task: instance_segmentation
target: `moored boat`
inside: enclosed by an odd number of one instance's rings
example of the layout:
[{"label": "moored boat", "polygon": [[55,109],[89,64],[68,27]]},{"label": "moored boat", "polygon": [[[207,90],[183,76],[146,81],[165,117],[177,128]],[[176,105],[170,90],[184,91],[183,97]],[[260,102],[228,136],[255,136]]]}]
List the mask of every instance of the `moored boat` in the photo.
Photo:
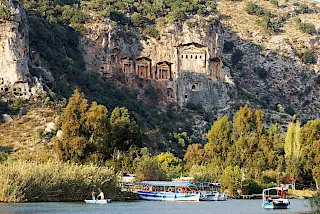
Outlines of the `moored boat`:
[{"label": "moored boat", "polygon": [[[286,198],[285,197],[285,192],[288,190],[281,187],[276,187],[272,188],[264,189],[262,193],[262,201],[263,199],[262,207],[266,209],[287,209],[289,204],[290,204],[289,200]],[[276,194],[275,195],[271,195],[272,192]]]},{"label": "moored boat", "polygon": [[103,200],[84,200],[86,203],[91,204],[104,204],[111,203],[111,199],[105,199]]},{"label": "moored boat", "polygon": [[194,184],[186,182],[179,182],[159,181],[144,181],[139,183],[141,187],[141,189],[137,192],[139,198],[144,200],[167,201],[199,201],[200,197],[200,193],[198,192],[196,187]]},{"label": "moored boat", "polygon": [[226,201],[227,199],[227,195],[225,192],[221,193],[220,194],[218,190],[221,186],[221,184],[219,183],[214,183],[204,182],[202,183],[196,183],[197,186],[200,191],[200,200],[203,201]]}]

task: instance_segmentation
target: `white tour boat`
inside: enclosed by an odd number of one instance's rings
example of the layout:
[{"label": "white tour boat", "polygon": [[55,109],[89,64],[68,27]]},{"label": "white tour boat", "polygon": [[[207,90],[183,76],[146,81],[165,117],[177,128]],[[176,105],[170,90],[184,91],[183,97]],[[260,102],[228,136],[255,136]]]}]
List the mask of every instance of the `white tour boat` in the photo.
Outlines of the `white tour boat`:
[{"label": "white tour boat", "polygon": [[139,183],[139,184],[141,188],[137,193],[139,198],[144,200],[167,201],[199,201],[200,197],[200,193],[197,191],[197,187],[193,184],[188,182],[179,182],[159,181],[144,181]]}]

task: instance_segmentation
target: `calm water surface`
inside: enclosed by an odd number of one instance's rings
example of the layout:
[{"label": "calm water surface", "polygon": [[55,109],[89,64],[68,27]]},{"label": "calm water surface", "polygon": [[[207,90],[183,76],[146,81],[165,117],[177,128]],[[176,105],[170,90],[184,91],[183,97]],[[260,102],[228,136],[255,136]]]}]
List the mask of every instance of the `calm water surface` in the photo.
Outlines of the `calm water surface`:
[{"label": "calm water surface", "polygon": [[164,213],[173,214],[199,214],[204,213],[225,214],[229,213],[246,214],[257,214],[262,213],[268,214],[281,213],[279,214],[290,213],[305,212],[310,211],[309,200],[291,200],[290,208],[286,210],[264,210],[261,206],[262,200],[229,200],[224,202],[163,202],[147,201],[125,202],[113,202],[109,204],[97,204],[73,203],[34,203],[12,204],[0,204],[0,214],[40,214],[44,213],[61,214],[86,214],[84,213],[100,214],[104,213],[109,214],[166,214]]}]

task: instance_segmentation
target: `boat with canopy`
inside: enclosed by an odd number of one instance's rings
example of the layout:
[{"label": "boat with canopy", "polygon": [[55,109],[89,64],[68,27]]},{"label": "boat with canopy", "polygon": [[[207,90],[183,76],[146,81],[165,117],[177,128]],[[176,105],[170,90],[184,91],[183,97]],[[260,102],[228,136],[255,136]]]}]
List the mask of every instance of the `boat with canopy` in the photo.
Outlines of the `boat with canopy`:
[{"label": "boat with canopy", "polygon": [[200,198],[201,201],[225,201],[227,200],[227,196],[226,192],[219,193],[219,191],[217,191],[221,188],[221,184],[219,183],[215,183],[203,182],[201,183],[196,183],[197,186],[201,193]]},{"label": "boat with canopy", "polygon": [[288,190],[283,187],[272,187],[274,188],[263,189],[262,196],[263,204],[262,202],[262,207],[266,209],[287,209],[290,203],[286,196],[285,192],[288,191]]},{"label": "boat with canopy", "polygon": [[144,181],[139,183],[140,187],[140,189],[137,193],[139,198],[144,200],[167,201],[199,201],[200,196],[200,192],[198,192],[196,185],[188,182],[182,182],[160,181]]}]

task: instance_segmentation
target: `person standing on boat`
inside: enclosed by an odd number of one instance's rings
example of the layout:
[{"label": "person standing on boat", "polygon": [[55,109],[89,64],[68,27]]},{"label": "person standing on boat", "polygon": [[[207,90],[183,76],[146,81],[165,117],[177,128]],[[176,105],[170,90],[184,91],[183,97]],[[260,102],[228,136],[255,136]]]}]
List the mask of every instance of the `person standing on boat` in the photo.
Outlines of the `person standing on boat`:
[{"label": "person standing on boat", "polygon": [[94,191],[92,191],[92,200],[96,200],[96,192]]},{"label": "person standing on boat", "polygon": [[104,193],[101,191],[97,197],[100,197],[100,200],[104,200]]}]

